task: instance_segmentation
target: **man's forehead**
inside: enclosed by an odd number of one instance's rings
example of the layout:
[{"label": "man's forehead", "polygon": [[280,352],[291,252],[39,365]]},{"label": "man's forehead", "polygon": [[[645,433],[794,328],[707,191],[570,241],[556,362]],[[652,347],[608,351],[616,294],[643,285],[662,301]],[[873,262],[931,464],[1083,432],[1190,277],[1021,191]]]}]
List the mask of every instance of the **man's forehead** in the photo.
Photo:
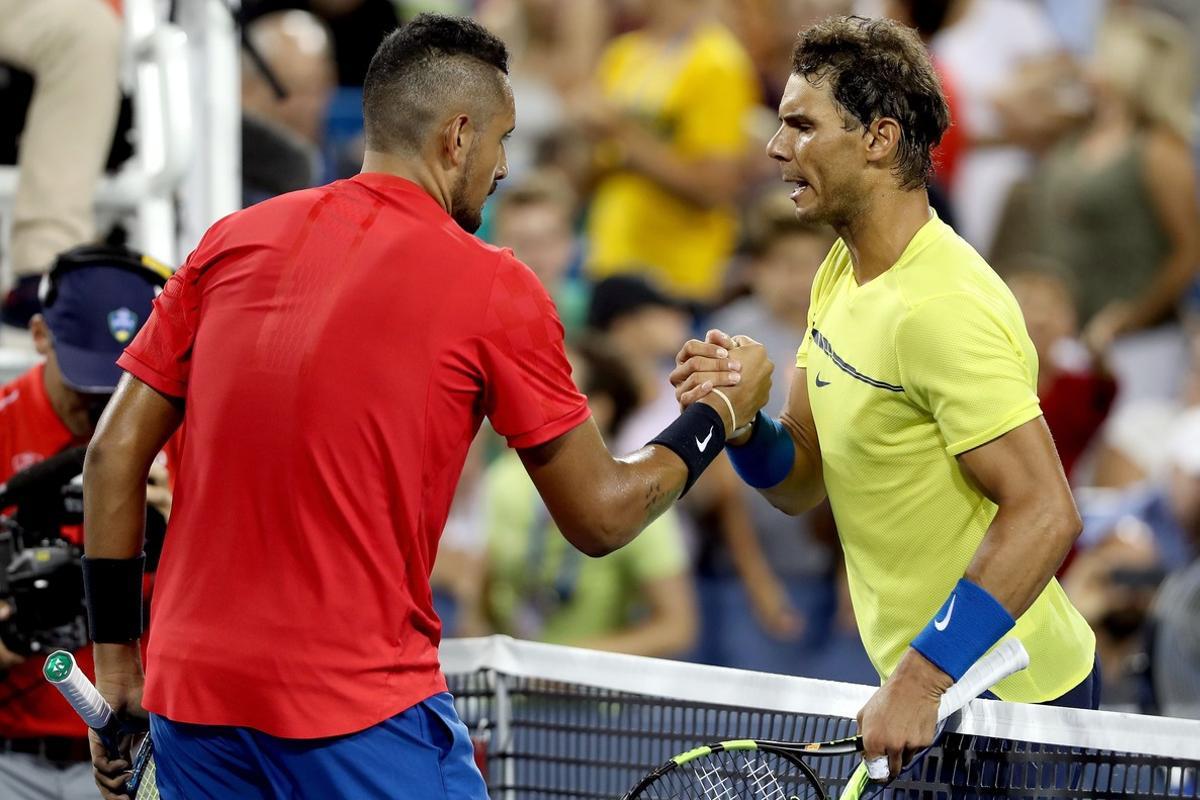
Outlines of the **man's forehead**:
[{"label": "man's forehead", "polygon": [[502,87],[504,114],[507,118],[508,122],[507,128],[515,126],[516,110],[514,94],[508,76],[503,76]]},{"label": "man's forehead", "polygon": [[816,86],[802,75],[792,73],[787,81],[779,106],[780,118],[795,114],[803,114],[809,116],[834,110],[834,104],[830,94],[828,81],[820,81]]}]

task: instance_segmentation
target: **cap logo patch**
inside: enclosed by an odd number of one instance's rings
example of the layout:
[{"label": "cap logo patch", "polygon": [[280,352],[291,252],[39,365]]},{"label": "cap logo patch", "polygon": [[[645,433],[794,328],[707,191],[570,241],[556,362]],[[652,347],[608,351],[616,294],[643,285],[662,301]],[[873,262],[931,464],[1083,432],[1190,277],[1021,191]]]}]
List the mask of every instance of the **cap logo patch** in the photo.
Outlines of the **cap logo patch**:
[{"label": "cap logo patch", "polygon": [[130,309],[123,307],[110,312],[107,317],[108,325],[111,334],[118,343],[125,344],[131,339],[136,331],[138,323],[138,315]]}]

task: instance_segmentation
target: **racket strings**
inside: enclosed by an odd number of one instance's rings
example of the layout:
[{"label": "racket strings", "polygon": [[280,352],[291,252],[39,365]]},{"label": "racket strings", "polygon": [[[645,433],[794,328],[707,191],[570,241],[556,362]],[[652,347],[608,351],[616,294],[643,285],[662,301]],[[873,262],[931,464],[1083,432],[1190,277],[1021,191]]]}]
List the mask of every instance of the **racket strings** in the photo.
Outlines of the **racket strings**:
[{"label": "racket strings", "polygon": [[786,758],[770,752],[752,751],[735,753],[719,751],[690,764],[668,771],[637,795],[640,800],[819,800],[825,796],[795,764]]},{"label": "racket strings", "polygon": [[695,769],[696,782],[704,793],[704,800],[738,800],[733,783],[719,762],[709,765],[705,768],[699,768]]},{"label": "racket strings", "polygon": [[783,790],[776,775],[769,765],[764,762],[755,762],[747,759],[743,766],[746,775],[752,780],[755,788],[764,800],[787,800]]},{"label": "racket strings", "polygon": [[135,759],[132,781],[136,781],[136,789],[133,796],[135,800],[160,800],[160,794],[157,786],[156,763],[151,740],[147,737],[142,743]]}]

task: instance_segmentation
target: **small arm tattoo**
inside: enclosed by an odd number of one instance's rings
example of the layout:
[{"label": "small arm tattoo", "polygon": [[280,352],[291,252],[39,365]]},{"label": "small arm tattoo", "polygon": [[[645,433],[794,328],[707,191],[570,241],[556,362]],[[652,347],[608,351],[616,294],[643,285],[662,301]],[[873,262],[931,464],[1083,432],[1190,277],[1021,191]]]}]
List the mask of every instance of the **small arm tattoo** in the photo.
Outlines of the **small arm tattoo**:
[{"label": "small arm tattoo", "polygon": [[645,498],[645,512],[647,523],[656,518],[666,510],[676,498],[675,493],[663,489],[661,480],[654,480],[647,487]]}]

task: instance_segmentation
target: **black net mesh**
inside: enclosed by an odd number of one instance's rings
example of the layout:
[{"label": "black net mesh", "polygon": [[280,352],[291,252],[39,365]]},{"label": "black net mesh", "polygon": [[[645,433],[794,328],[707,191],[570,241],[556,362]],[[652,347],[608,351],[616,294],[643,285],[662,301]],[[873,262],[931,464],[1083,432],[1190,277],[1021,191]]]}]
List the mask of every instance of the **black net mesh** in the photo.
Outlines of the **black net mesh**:
[{"label": "black net mesh", "polygon": [[[853,735],[855,722],[841,717],[791,713],[676,700],[482,671],[447,675],[460,712],[476,740],[492,797],[496,800],[527,798],[619,798],[648,772],[673,756],[705,742],[746,738],[798,741],[821,741]],[[877,797],[910,799],[997,797],[1038,798],[1200,798],[1200,762],[949,733]],[[808,762],[825,784],[830,797],[837,797],[857,764],[856,756],[811,758]],[[768,793],[732,796],[772,798]],[[721,793],[693,795],[718,800]]]}]

